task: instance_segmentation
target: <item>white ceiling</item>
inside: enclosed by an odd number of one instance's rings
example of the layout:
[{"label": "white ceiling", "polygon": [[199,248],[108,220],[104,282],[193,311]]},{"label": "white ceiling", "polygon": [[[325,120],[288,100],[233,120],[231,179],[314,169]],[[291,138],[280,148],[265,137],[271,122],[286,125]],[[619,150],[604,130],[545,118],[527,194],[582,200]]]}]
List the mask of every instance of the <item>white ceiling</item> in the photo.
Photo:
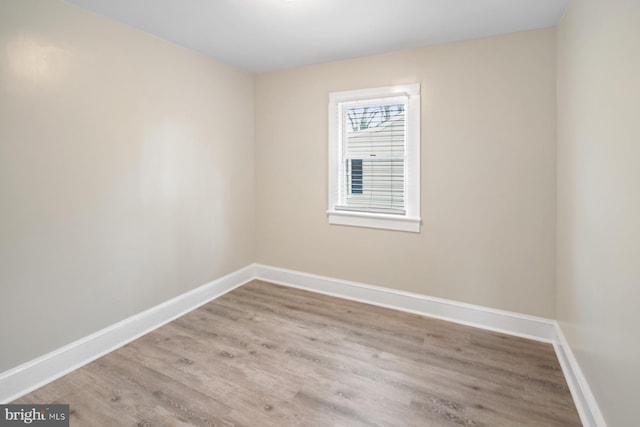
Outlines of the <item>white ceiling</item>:
[{"label": "white ceiling", "polygon": [[71,3],[213,57],[222,61],[256,73],[453,41],[552,26],[558,23],[570,0],[66,0]]}]

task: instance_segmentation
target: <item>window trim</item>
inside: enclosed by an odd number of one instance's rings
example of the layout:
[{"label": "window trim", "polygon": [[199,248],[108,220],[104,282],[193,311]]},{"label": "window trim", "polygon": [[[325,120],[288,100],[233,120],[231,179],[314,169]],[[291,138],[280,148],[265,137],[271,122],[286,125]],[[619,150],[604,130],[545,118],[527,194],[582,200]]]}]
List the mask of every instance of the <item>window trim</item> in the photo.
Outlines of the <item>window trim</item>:
[{"label": "window trim", "polygon": [[[412,84],[329,93],[329,124],[328,207],[327,216],[330,224],[414,232],[420,233],[420,119],[420,83]],[[384,100],[399,96],[407,96],[406,119],[406,139],[405,214],[390,214],[352,210],[341,210],[335,208],[338,203],[338,191],[341,167],[341,146],[342,120],[339,115],[340,104],[347,102]]]}]

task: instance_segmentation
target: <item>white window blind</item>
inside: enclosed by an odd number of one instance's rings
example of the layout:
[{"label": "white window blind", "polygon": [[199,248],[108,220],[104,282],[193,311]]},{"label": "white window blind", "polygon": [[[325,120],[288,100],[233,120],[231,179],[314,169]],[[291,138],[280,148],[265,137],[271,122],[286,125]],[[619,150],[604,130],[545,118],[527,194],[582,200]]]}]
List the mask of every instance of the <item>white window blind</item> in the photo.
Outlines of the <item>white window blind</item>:
[{"label": "white window blind", "polygon": [[405,118],[406,98],[395,98],[371,104],[345,103],[340,110],[342,126],[342,167],[337,210],[352,210],[405,215],[405,187],[406,123]]},{"label": "white window blind", "polygon": [[407,85],[331,93],[329,107],[329,223],[334,224],[419,232],[420,224],[420,84]]}]

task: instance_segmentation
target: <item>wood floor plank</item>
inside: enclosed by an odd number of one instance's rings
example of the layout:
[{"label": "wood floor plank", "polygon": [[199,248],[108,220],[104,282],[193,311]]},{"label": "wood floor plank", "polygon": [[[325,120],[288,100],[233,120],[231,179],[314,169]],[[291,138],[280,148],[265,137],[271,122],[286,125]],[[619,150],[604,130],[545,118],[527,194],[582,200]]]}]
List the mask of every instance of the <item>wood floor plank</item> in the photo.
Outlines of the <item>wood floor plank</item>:
[{"label": "wood floor plank", "polygon": [[452,323],[257,281],[253,281],[24,397],[15,403],[70,403],[72,425],[87,426],[145,425],[263,426],[580,426],[580,421],[552,345]]}]

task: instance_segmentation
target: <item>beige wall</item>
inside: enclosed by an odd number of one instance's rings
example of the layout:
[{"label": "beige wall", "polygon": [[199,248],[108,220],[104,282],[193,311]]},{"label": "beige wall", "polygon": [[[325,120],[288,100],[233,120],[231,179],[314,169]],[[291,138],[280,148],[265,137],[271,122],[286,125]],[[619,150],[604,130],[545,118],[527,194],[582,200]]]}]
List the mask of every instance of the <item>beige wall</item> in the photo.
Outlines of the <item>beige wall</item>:
[{"label": "beige wall", "polygon": [[558,171],[557,316],[610,427],[638,425],[637,407],[638,387],[640,380],[640,311],[637,306],[640,298],[640,4],[637,0],[580,0],[572,3],[560,26],[558,35],[559,97]]},{"label": "beige wall", "polygon": [[254,261],[253,228],[253,77],[205,57],[55,0],[2,0],[0,6],[0,372],[56,348],[248,264]]},{"label": "beige wall", "polygon": [[[257,76],[255,83],[256,180],[258,248],[257,261],[261,263],[547,317],[553,317],[555,310],[556,99],[556,62],[555,29],[545,29],[276,72]],[[329,225],[327,221],[327,108],[329,92],[416,82],[422,84],[422,232],[418,234]]]}]

